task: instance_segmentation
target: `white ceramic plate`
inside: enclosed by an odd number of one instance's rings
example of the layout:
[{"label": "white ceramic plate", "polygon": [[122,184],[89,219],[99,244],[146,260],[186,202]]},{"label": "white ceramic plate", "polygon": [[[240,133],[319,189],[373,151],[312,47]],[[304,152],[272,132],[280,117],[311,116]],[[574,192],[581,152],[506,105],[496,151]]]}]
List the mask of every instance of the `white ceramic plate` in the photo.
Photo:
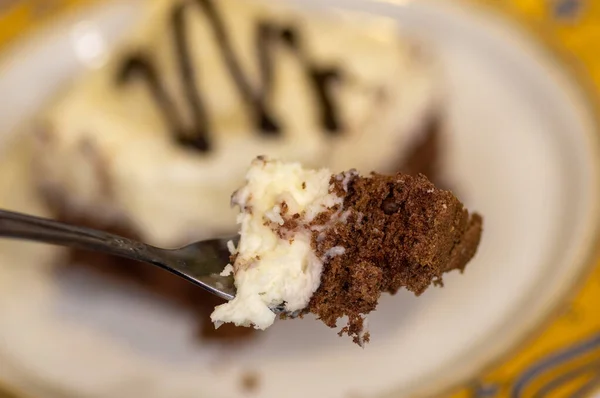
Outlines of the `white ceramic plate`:
[{"label": "white ceramic plate", "polygon": [[[328,4],[397,19],[407,30],[428,40],[438,48],[449,80],[447,169],[468,205],[485,215],[485,231],[479,254],[464,275],[450,274],[443,289],[432,289],[418,299],[405,292],[385,299],[371,318],[372,343],[363,351],[313,319],[279,323],[254,342],[237,350],[225,350],[195,342],[189,316],[141,292],[77,275],[57,280],[47,269],[55,249],[24,243],[0,242],[0,378],[23,392],[44,397],[80,397],[211,398],[244,396],[239,379],[251,368],[258,376],[260,397],[339,397],[383,395],[399,396],[434,393],[473,374],[517,342],[556,306],[587,268],[595,238],[599,186],[597,128],[588,102],[571,76],[538,43],[496,15],[458,3],[337,0]],[[123,3],[101,6],[58,22],[43,33],[20,43],[0,63],[0,142],[5,150],[0,160],[0,206],[42,214],[43,210],[28,184],[29,153],[24,143],[10,145],[10,137],[67,79],[89,67],[135,16],[135,7]]]}]

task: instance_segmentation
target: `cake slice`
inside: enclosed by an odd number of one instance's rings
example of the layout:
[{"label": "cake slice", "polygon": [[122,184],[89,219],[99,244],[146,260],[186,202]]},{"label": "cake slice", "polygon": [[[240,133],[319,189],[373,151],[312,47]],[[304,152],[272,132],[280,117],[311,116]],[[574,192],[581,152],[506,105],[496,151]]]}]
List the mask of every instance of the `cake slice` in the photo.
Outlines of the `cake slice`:
[{"label": "cake slice", "polygon": [[253,161],[246,177],[246,184],[233,195],[231,202],[239,207],[240,240],[237,248],[231,247],[233,263],[225,269],[224,275],[233,273],[237,290],[235,299],[216,307],[211,318],[217,327],[226,322],[263,329],[272,325],[276,317],[273,308],[279,307],[289,314],[313,313],[328,326],[336,327],[338,319],[347,316],[348,322],[339,333],[347,333],[360,345],[369,340],[369,334],[364,329],[365,316],[375,308],[382,292],[394,294],[402,287],[420,296],[432,283],[441,284],[443,274],[453,270],[463,270],[475,253],[481,236],[482,218],[477,214],[470,214],[452,193],[437,188],[423,175],[411,176],[403,174],[360,176],[355,170],[333,175],[328,169],[312,170],[303,168],[299,163],[284,163],[260,157]]},{"label": "cake slice", "polygon": [[[195,240],[234,232],[235,218],[224,198],[242,184],[248,163],[259,154],[298,161],[308,166],[343,170],[354,167],[363,172],[423,172],[434,178],[442,151],[443,80],[435,57],[426,45],[401,33],[396,23],[385,18],[334,12],[328,14],[290,7],[278,1],[246,0],[150,0],[139,3],[140,22],[106,58],[106,63],[83,74],[53,100],[36,121],[35,183],[55,218],[68,222],[114,232],[162,247],[178,247]],[[208,319],[216,299],[161,270],[129,264],[125,267],[101,255],[72,251],[69,263],[87,266],[141,285],[196,310],[203,334],[216,332]],[[251,331],[246,328],[230,329],[236,334]],[[223,337],[226,326],[216,331]]]}]

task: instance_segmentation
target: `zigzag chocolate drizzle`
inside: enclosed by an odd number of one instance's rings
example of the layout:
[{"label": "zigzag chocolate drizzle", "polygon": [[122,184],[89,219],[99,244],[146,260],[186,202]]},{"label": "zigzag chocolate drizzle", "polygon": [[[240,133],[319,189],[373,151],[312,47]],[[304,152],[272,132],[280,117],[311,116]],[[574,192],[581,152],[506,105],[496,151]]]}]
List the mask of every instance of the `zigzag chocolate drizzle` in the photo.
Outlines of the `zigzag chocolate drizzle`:
[{"label": "zigzag chocolate drizzle", "polygon": [[268,106],[273,80],[273,67],[275,60],[275,49],[278,43],[293,52],[304,70],[308,81],[314,89],[314,99],[318,102],[320,111],[320,123],[326,131],[334,134],[341,131],[341,125],[331,90],[333,82],[340,80],[341,74],[337,68],[325,68],[315,65],[307,56],[302,44],[301,36],[293,26],[281,26],[265,21],[257,22],[255,33],[256,56],[260,72],[258,84],[253,84],[243,69],[233,48],[225,24],[212,0],[186,0],[173,6],[169,24],[175,50],[175,60],[181,80],[184,99],[192,117],[192,126],[187,126],[165,86],[162,75],[157,69],[150,53],[135,52],[128,55],[120,65],[116,82],[121,86],[130,83],[136,79],[141,79],[147,86],[152,97],[177,141],[186,146],[205,152],[210,150],[210,117],[206,114],[203,96],[199,89],[202,83],[197,81],[195,70],[202,66],[193,64],[190,54],[190,43],[187,24],[191,22],[189,18],[188,7],[194,7],[202,12],[210,25],[219,46],[221,55],[228,71],[258,131],[267,136],[279,136],[282,132],[282,123],[275,118]]}]

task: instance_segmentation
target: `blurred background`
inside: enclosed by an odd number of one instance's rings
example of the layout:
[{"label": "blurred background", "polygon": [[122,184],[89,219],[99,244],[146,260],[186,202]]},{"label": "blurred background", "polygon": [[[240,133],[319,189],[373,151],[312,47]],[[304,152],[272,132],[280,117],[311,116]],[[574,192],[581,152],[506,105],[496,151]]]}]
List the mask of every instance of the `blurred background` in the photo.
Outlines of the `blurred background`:
[{"label": "blurred background", "polygon": [[[283,323],[259,338],[252,331],[228,328],[216,335],[206,318],[218,301],[161,272],[76,252],[66,253],[10,243],[0,245],[0,398],[107,397],[203,397],[272,396],[367,397],[374,396],[507,397],[600,397],[600,266],[597,260],[600,190],[598,99],[600,92],[600,2],[588,0],[475,0],[471,1],[341,0],[331,3],[343,10],[377,17],[355,32],[352,20],[340,26],[318,17],[321,11],[309,9],[297,22],[307,32],[306,51],[314,51],[317,66],[346,68],[358,78],[357,87],[332,89],[340,98],[339,123],[360,126],[357,134],[339,138],[331,122],[306,122],[316,111],[313,103],[296,98],[293,90],[303,86],[301,75],[283,72],[273,85],[282,105],[276,112],[290,125],[286,138],[274,144],[246,125],[245,105],[230,105],[229,97],[238,95],[222,75],[223,66],[191,50],[190,60],[204,62],[214,114],[215,151],[227,162],[197,160],[206,143],[195,141],[193,154],[166,150],[165,132],[193,126],[194,114],[182,99],[165,100],[136,86],[127,92],[113,88],[140,72],[152,85],[152,67],[165,68],[164,92],[173,93],[182,74],[169,64],[173,52],[163,28],[179,1],[0,0],[0,207],[46,215],[127,235],[167,246],[230,231],[233,216],[223,209],[223,198],[238,184],[248,160],[263,152],[295,158],[312,165],[382,171],[423,172],[482,213],[487,223],[479,255],[464,276],[449,274],[445,288],[426,293],[419,301],[405,292],[384,300],[373,318],[373,346],[359,352],[314,321],[303,320],[300,326]],[[256,9],[231,0],[221,3],[243,66],[252,57],[243,32],[249,21],[278,18],[268,7]],[[215,53],[198,20],[186,20],[191,43]],[[369,109],[369,98],[396,97],[398,109],[384,104]],[[109,193],[104,189],[103,169],[117,177]],[[138,15],[149,15],[145,25],[134,31]],[[78,210],[71,198],[86,205],[92,215]],[[92,142],[77,148],[69,136]],[[384,95],[368,86],[383,82]],[[154,166],[140,167],[152,153]],[[399,25],[402,39],[399,46],[394,32]],[[190,200],[172,200],[176,191]],[[401,46],[400,58],[388,55]]]}]

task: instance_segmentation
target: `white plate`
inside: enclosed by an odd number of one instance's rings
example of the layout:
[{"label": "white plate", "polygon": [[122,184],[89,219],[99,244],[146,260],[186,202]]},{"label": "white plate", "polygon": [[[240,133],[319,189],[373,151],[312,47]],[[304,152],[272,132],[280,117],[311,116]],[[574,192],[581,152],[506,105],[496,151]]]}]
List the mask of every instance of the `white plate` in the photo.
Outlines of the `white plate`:
[{"label": "white plate", "polygon": [[[429,394],[472,375],[520,339],[561,301],[588,266],[596,232],[599,195],[597,128],[589,104],[574,81],[538,43],[496,15],[467,7],[462,3],[337,0],[328,3],[399,20],[407,30],[430,40],[440,51],[451,88],[448,103],[449,135],[447,170],[457,182],[462,199],[485,216],[485,230],[479,254],[463,276],[450,274],[443,289],[432,289],[418,299],[405,292],[385,299],[371,318],[372,343],[363,351],[314,320],[281,322],[246,347],[226,352],[194,341],[189,315],[164,305],[138,291],[94,281],[80,275],[57,281],[46,269],[54,250],[29,244],[0,242],[0,377],[26,393],[47,397],[243,397],[239,378],[251,368],[259,375],[261,397],[328,397]],[[67,80],[95,59],[86,49],[108,46],[135,14],[135,8],[122,3],[102,6],[61,22],[21,44],[0,63],[0,119],[1,143]],[[0,206],[38,213],[44,212],[27,184],[28,154],[25,144],[6,150],[0,165]],[[81,46],[82,36],[88,44]]]}]

